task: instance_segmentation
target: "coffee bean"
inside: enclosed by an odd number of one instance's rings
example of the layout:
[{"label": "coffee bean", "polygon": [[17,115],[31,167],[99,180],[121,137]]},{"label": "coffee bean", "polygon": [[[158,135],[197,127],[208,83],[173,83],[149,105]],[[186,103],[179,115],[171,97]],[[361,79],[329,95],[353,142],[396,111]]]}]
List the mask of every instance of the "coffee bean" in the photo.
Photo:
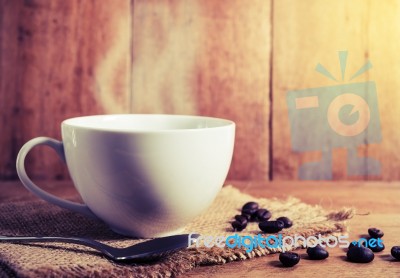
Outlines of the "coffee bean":
[{"label": "coffee bean", "polygon": [[281,231],[284,227],[284,223],[280,221],[264,221],[259,223],[259,227],[263,232],[270,233],[275,233]]},{"label": "coffee bean", "polygon": [[391,249],[391,254],[395,259],[400,260],[400,246],[393,246]]},{"label": "coffee bean", "polygon": [[242,215],[249,215],[250,217],[251,218],[247,220],[255,220],[256,217],[255,214],[259,207],[258,203],[254,202],[249,202],[244,205],[243,204],[242,211]]},{"label": "coffee bean", "polygon": [[243,210],[242,211],[242,215],[244,215],[248,220],[249,221],[255,221],[256,219],[256,214],[257,210],[247,209]]},{"label": "coffee bean", "polygon": [[250,221],[252,216],[250,215],[252,214],[246,214],[242,212],[241,216],[245,217],[247,221]]},{"label": "coffee bean", "polygon": [[248,220],[246,216],[241,215],[237,215],[233,218],[235,218],[235,220],[243,224],[247,224]]},{"label": "coffee bean", "polygon": [[382,243],[379,244],[381,245],[380,247],[377,243],[374,247],[368,246],[368,247],[370,250],[374,252],[374,253],[383,251],[385,248],[384,244]]},{"label": "coffee bean", "polygon": [[291,252],[284,252],[286,253],[282,253],[279,255],[279,259],[282,264],[287,267],[292,267],[298,263],[299,263],[300,259],[300,257],[297,253]]},{"label": "coffee bean", "polygon": [[243,204],[242,210],[252,210],[256,211],[259,207],[259,204],[255,202],[250,202],[246,203],[244,206]]},{"label": "coffee bean", "polygon": [[314,247],[311,247],[307,248],[307,253],[310,259],[313,260],[321,260],[325,259],[329,257],[329,252],[322,247],[318,245]]},{"label": "coffee bean", "polygon": [[370,238],[380,238],[384,236],[384,232],[379,229],[375,228],[369,228],[368,230],[368,234],[372,237]]},{"label": "coffee bean", "polygon": [[285,217],[281,217],[277,218],[278,221],[282,221],[284,224],[284,228],[288,228],[292,226],[293,224],[293,223],[289,218]]},{"label": "coffee bean", "polygon": [[[355,243],[357,244],[353,244],[353,242],[351,242],[348,247],[348,249],[350,249],[354,247],[358,247],[358,242]],[[365,247],[365,243],[363,240],[361,243],[362,248],[363,247]]]},{"label": "coffee bean", "polygon": [[272,215],[271,212],[265,209],[259,209],[255,212],[255,216],[257,220],[261,222],[264,221],[268,220],[270,219]]},{"label": "coffee bean", "polygon": [[354,246],[356,247],[350,248],[347,252],[347,259],[352,262],[359,263],[367,263],[371,262],[374,258],[374,253],[369,249],[364,247],[360,247]]},{"label": "coffee bean", "polygon": [[247,221],[246,223],[242,223],[236,220],[237,221],[233,221],[231,224],[234,230],[237,231],[241,231],[247,227]]}]

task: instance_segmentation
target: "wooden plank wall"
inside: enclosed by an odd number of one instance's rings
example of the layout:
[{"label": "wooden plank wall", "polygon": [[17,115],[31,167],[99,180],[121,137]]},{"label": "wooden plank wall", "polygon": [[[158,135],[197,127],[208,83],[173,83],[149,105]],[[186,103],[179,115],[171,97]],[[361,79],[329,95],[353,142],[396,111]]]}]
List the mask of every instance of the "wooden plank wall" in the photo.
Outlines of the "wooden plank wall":
[{"label": "wooden plank wall", "polygon": [[[350,82],[375,81],[377,90],[382,134],[382,142],[358,147],[358,155],[369,156],[380,161],[382,170],[380,176],[355,177],[361,179],[399,180],[400,176],[396,169],[400,166],[400,155],[397,151],[400,145],[400,133],[398,128],[400,119],[400,82],[398,78],[400,71],[400,62],[398,51],[400,44],[400,2],[396,1],[361,0],[351,1],[342,0],[329,2],[317,0],[296,1],[292,0],[274,1],[273,18],[273,108],[272,112],[273,118],[273,179],[296,179],[299,166],[305,162],[318,160],[321,156],[320,152],[294,153],[290,147],[290,132],[286,99],[286,93],[291,90],[329,86],[347,83],[350,76],[369,60],[373,66],[370,70]],[[344,147],[333,150],[333,179],[351,179],[347,170],[347,151]],[[319,62],[340,79],[339,59],[337,53],[343,50],[348,50],[347,68],[344,82],[335,82],[318,73],[314,69]]]},{"label": "wooden plank wall", "polygon": [[268,125],[269,113],[269,78],[270,40],[270,6],[266,0],[252,0],[250,5],[242,0],[224,1],[205,0],[185,1],[178,0],[170,1],[158,1],[138,0],[134,2],[133,23],[133,72],[132,113],[157,113],[196,114],[220,117],[231,119],[237,123],[236,143],[230,177],[237,179],[267,179],[269,167],[268,143],[269,139]]},{"label": "wooden plank wall", "polygon": [[[0,0],[0,180],[15,179],[15,158],[21,145],[31,138],[42,135],[60,138],[60,121],[71,116],[105,113],[157,113],[198,114],[228,118],[237,122],[237,131],[235,153],[229,179],[297,179],[299,166],[304,162],[318,160],[321,156],[320,152],[296,153],[291,150],[290,133],[286,95],[291,90],[338,85],[314,70],[319,62],[340,77],[338,51],[348,50],[347,73],[353,73],[369,59],[374,67],[354,82],[374,81],[377,87],[383,139],[381,143],[358,147],[359,154],[373,156],[382,162],[382,174],[371,179],[396,180],[400,175],[396,169],[400,164],[398,127],[399,123],[400,85],[397,76],[400,70],[400,63],[397,53],[400,43],[400,3],[395,0],[383,1],[373,0],[367,1],[279,0],[232,0],[226,1],[204,0],[124,0],[100,1]],[[49,150],[41,148],[30,156],[30,174],[37,179],[63,179],[68,177],[65,168]],[[333,179],[348,179],[346,149],[340,148],[333,151]]]},{"label": "wooden plank wall", "polygon": [[[353,73],[368,59],[368,26],[369,22],[368,13],[370,7],[366,1],[355,1],[351,4],[344,0],[327,2],[315,0],[299,1],[284,0],[274,2],[274,20],[273,25],[274,29],[273,96],[273,140],[274,144],[273,165],[274,179],[293,179],[297,178],[299,166],[306,162],[321,160],[321,152],[314,152],[296,153],[291,150],[288,111],[286,103],[286,92],[293,90],[339,85],[338,83],[316,72],[315,68],[318,62],[331,71],[333,75],[340,78],[340,71],[337,51],[348,50],[348,66],[346,72]],[[333,178],[338,179],[346,178],[346,150],[340,148],[333,151]],[[366,81],[368,75],[364,75],[355,81]],[[305,125],[315,125],[311,118]]]},{"label": "wooden plank wall", "polygon": [[[34,137],[45,136],[60,138],[60,123],[64,118],[87,114],[129,112],[131,55],[129,40],[131,34],[130,3],[126,1],[113,1],[112,10],[108,2],[102,1],[80,1],[76,0],[60,1],[43,1],[1,0],[0,5],[0,107],[1,114],[0,159],[0,179],[16,179],[15,162],[17,152],[24,142]],[[53,179],[64,179],[67,175],[65,168],[48,148],[42,147],[33,151],[29,158],[29,171],[34,178]]]}]

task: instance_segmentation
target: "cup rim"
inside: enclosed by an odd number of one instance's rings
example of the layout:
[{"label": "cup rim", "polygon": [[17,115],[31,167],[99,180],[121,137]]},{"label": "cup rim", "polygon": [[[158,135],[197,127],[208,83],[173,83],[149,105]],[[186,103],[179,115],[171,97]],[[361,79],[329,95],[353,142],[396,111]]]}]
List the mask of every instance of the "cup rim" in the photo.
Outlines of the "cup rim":
[{"label": "cup rim", "polygon": [[[91,115],[74,117],[66,119],[62,122],[61,126],[70,126],[70,127],[88,130],[108,132],[125,133],[162,133],[185,132],[196,132],[215,129],[219,129],[229,127],[235,127],[235,123],[231,120],[216,117],[196,115],[172,114],[97,114],[95,115]],[[136,118],[140,117],[145,118],[171,118],[192,119],[212,121],[215,125],[216,122],[218,124],[216,126],[212,126],[185,128],[177,128],[155,129],[146,129],[136,128],[128,129],[93,126],[83,124],[79,124],[78,121],[93,119],[97,118],[105,120],[108,118],[115,118],[117,117],[129,117]]]}]

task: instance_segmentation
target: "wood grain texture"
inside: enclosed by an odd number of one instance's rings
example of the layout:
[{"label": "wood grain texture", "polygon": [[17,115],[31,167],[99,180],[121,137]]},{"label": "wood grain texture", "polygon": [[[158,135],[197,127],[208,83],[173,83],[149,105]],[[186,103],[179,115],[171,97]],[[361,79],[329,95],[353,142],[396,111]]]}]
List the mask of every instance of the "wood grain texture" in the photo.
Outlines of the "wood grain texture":
[{"label": "wood grain texture", "polygon": [[236,122],[237,126],[235,152],[229,177],[239,179],[268,178],[269,156],[269,133],[268,129],[269,111],[270,21],[270,1],[261,0],[241,1],[142,1],[134,0],[133,39],[133,93],[132,111],[136,113],[156,113],[195,114],[227,118]]},{"label": "wood grain texture", "polygon": [[[291,149],[290,128],[286,98],[288,91],[295,90],[339,85],[348,83],[349,77],[367,62],[371,29],[370,20],[371,6],[366,1],[340,1],[328,2],[315,0],[303,1],[284,0],[274,2],[273,21],[273,121],[273,179],[297,179],[299,166],[306,162],[321,160],[321,152],[317,151],[312,152],[296,153]],[[333,179],[348,179],[346,149],[336,148],[333,152]],[[348,50],[346,76],[342,82],[338,52]],[[338,82],[329,79],[315,71],[316,66],[319,62],[336,77]],[[303,121],[304,132],[315,126],[319,119],[317,114]],[[349,83],[369,81],[367,73],[354,79]],[[359,155],[363,156],[367,155],[367,148],[361,145],[357,148]],[[327,138],[326,145],[330,145],[332,138]],[[361,179],[366,178],[360,175]],[[385,45],[381,42],[382,47]]]},{"label": "wood grain texture", "polygon": [[133,38],[132,49],[133,53],[132,82],[133,93],[131,106],[134,113],[154,113],[197,114],[197,105],[193,88],[195,80],[196,57],[202,46],[200,39],[203,34],[203,22],[199,19],[200,7],[198,1],[157,1],[135,0],[133,14]]},{"label": "wood grain texture", "polygon": [[[15,178],[14,164],[17,152],[24,142],[36,136],[48,136],[60,138],[60,124],[62,120],[73,116],[103,113],[129,112],[131,51],[130,46],[131,31],[130,2],[122,0],[114,1],[112,5],[103,1],[48,1],[44,0],[16,1],[1,0],[0,4],[1,64],[1,97],[0,102],[2,106],[2,134],[0,144],[0,178]],[[47,149],[39,148],[29,156],[30,171],[35,178],[65,178],[67,174],[64,165],[58,162],[58,158]]]},{"label": "wood grain texture", "polygon": [[400,59],[398,54],[400,43],[400,3],[397,1],[386,1],[383,3],[375,0],[370,2],[369,14],[368,56],[373,64],[373,68],[369,72],[369,78],[376,83],[377,89],[381,121],[382,137],[382,142],[379,144],[370,145],[367,150],[368,154],[379,159],[382,163],[382,179],[387,180],[400,180],[400,153],[398,150],[400,146],[400,80],[398,77],[400,73]]},{"label": "wood grain texture", "polygon": [[[18,133],[18,124],[16,123],[14,114],[17,113],[19,108],[17,104],[18,100],[15,89],[18,75],[17,67],[13,66],[17,62],[18,52],[17,48],[18,43],[16,36],[18,17],[15,15],[19,13],[19,4],[15,1],[0,1],[0,56],[0,117],[1,118],[0,125],[0,179],[10,179],[15,178],[15,156],[18,151],[16,144]],[[10,10],[14,12],[5,12]]]}]

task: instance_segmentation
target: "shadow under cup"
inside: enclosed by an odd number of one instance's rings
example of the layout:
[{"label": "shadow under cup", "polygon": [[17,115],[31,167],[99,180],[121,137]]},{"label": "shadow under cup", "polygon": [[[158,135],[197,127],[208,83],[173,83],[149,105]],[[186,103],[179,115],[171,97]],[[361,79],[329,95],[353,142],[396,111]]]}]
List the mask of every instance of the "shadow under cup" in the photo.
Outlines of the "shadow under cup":
[{"label": "shadow under cup", "polygon": [[[54,196],[57,200],[39,194],[26,179],[23,175],[23,171],[19,171],[21,180],[27,188],[40,197],[54,204],[89,215],[93,214],[105,222],[115,231],[121,234],[140,237],[157,237],[178,233],[191,221],[210,205],[221,188],[226,178],[232,158],[235,133],[235,125],[232,121],[210,117],[169,115],[136,115],[106,115],[82,117],[65,120],[62,124],[62,143],[66,161],[71,177],[87,208],[86,212],[59,202],[68,202]],[[24,151],[25,156],[35,144]],[[19,153],[23,152],[24,146]]]}]

